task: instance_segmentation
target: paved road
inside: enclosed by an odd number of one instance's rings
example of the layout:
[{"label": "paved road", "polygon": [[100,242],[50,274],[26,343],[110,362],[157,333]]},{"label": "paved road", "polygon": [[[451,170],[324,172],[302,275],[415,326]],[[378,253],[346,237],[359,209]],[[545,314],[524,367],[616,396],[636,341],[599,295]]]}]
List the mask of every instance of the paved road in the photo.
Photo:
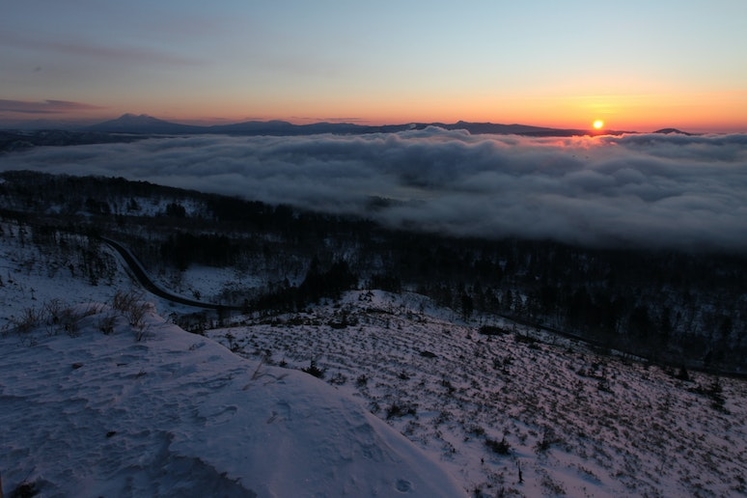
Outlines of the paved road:
[{"label": "paved road", "polygon": [[240,306],[223,305],[211,303],[206,303],[174,294],[160,287],[152,281],[143,266],[130,250],[123,245],[111,239],[100,237],[100,240],[108,245],[117,251],[125,262],[136,279],[147,291],[159,297],[166,299],[175,303],[207,309],[228,311],[243,310]]}]

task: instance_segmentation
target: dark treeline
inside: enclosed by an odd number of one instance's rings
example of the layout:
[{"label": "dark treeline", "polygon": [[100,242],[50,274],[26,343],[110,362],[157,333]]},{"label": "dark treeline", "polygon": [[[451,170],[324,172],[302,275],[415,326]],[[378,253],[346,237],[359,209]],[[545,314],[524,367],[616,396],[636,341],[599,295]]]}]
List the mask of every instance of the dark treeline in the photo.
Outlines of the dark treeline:
[{"label": "dark treeline", "polygon": [[[363,219],[299,211],[291,208],[113,178],[56,176],[25,172],[2,173],[0,204],[3,215],[47,226],[46,233],[94,228],[129,245],[152,272],[165,268],[184,270],[194,264],[236,268],[238,272],[261,277],[266,282],[261,290],[233,298],[267,312],[298,310],[322,298],[334,298],[347,289],[358,287],[423,293],[467,318],[479,316],[486,323],[499,314],[526,323],[580,336],[604,346],[671,363],[736,371],[747,368],[747,257],[736,254],[581,248],[550,241],[468,239],[388,229]],[[55,237],[44,236],[44,243],[54,243]]]},{"label": "dark treeline", "polygon": [[108,143],[125,143],[148,138],[145,134],[141,136],[99,132],[83,131],[49,130],[26,131],[0,130],[0,154],[25,150],[37,146],[69,146]]},{"label": "dark treeline", "polygon": [[358,277],[350,269],[346,261],[336,261],[326,270],[321,269],[318,259],[314,258],[304,279],[299,286],[291,285],[286,279],[281,287],[265,294],[256,299],[252,304],[253,309],[277,311],[293,311],[304,309],[307,305],[319,302],[323,298],[338,299],[344,291],[356,288],[358,281]]}]

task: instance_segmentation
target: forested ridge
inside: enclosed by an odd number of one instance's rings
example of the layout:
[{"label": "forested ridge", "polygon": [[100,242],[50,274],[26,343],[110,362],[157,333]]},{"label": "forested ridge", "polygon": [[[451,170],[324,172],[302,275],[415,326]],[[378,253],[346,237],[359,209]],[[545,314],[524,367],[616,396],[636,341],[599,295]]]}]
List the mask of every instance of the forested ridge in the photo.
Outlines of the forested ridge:
[{"label": "forested ridge", "polygon": [[[0,177],[0,216],[28,226],[29,241],[46,251],[71,249],[74,240],[80,254],[78,271],[88,271],[92,281],[105,277],[112,267],[97,245],[97,235],[105,235],[128,245],[151,272],[180,272],[194,265],[234,268],[237,276],[252,275],[262,281],[262,286],[238,287],[220,299],[266,313],[301,309],[322,298],[334,298],[348,288],[377,288],[394,292],[407,290],[421,293],[469,318],[478,318],[487,326],[491,316],[506,316],[522,322],[582,337],[604,348],[614,348],[672,365],[743,373],[747,367],[747,257],[740,254],[651,250],[634,248],[585,248],[544,240],[454,238],[438,234],[390,229],[365,219],[297,210],[293,208],[115,178],[55,175],[27,172],[5,172]],[[386,199],[371,199],[374,205]]]}]

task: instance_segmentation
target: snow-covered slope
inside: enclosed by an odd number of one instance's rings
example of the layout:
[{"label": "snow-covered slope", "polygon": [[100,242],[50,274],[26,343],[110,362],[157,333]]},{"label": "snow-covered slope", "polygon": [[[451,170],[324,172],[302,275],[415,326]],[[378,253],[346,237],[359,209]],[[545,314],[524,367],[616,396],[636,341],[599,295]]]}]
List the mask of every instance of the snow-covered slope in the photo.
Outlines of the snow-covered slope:
[{"label": "snow-covered slope", "polygon": [[[43,496],[347,496],[555,496],[745,496],[747,485],[747,382],[657,367],[628,358],[599,354],[582,345],[504,320],[479,316],[464,324],[455,312],[438,308],[422,295],[359,291],[346,294],[343,299],[282,316],[237,316],[231,327],[207,331],[207,337],[187,333],[159,317],[186,311],[148,295],[143,317],[113,309],[117,297],[134,285],[112,254],[116,272],[93,283],[87,278],[70,239],[61,254],[42,254],[18,226],[3,221],[0,225],[0,472],[6,497],[25,481]],[[207,295],[222,287],[227,274],[202,270],[184,276],[184,284]],[[323,382],[300,371],[313,360],[325,373]],[[482,336],[477,329],[486,322],[497,335]]]},{"label": "snow-covered slope", "polygon": [[496,336],[479,334],[479,317],[469,325],[456,319],[453,313],[436,307],[424,297],[413,294],[395,295],[375,290],[348,293],[341,302],[318,306],[300,313],[250,319],[237,326],[207,332],[239,354],[296,368],[307,368],[313,360],[328,382],[365,401],[370,410],[441,462],[474,496],[670,496],[731,496],[747,494],[747,382],[663,368],[621,356],[598,354],[584,345],[504,320],[488,318]]},{"label": "snow-covered slope", "polygon": [[[36,491],[41,496],[294,496],[459,496],[465,493],[438,464],[431,461],[406,438],[374,416],[356,400],[306,373],[273,367],[235,355],[211,339],[188,333],[159,317],[153,305],[142,307],[143,316],[112,308],[117,295],[138,296],[121,264],[112,277],[93,284],[81,273],[74,253],[44,254],[23,239],[32,237],[12,223],[0,224],[0,474],[6,497],[17,491]],[[182,309],[146,295],[164,317]],[[211,288],[209,275],[200,279]]]},{"label": "snow-covered slope", "polygon": [[[238,357],[212,340],[187,333],[149,311],[136,331],[125,318],[106,306],[88,305],[74,309],[79,318],[75,334],[48,324],[23,332],[7,332],[0,341],[0,424],[4,430],[0,445],[0,466],[7,491],[26,481],[46,496],[330,496],[458,496],[464,492],[438,466],[427,459],[411,442],[371,414],[356,401],[308,374],[264,365]],[[101,332],[103,322],[115,324],[109,335]],[[32,347],[18,336],[36,335]]]}]

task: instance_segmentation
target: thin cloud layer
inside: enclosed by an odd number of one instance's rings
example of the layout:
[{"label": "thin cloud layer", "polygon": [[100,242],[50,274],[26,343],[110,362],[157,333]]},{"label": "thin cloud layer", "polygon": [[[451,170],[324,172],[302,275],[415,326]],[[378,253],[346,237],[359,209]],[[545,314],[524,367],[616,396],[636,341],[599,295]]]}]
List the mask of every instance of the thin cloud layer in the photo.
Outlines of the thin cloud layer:
[{"label": "thin cloud layer", "polygon": [[101,109],[100,107],[88,104],[76,102],[59,100],[27,101],[0,99],[0,113],[7,112],[11,113],[34,114],[54,114],[75,111],[84,111]]},{"label": "thin cloud layer", "polygon": [[636,246],[658,248],[745,250],[747,241],[747,135],[692,136],[676,135],[627,135],[620,137],[529,138],[516,136],[474,135],[432,127],[425,130],[360,136],[250,137],[201,136],[147,140],[133,143],[61,148],[44,148],[0,157],[0,170],[29,169],[58,173],[116,176],[324,211],[365,215],[390,226],[420,229],[462,236],[501,237],[525,237],[601,247]]},{"label": "thin cloud layer", "polygon": [[182,65],[188,66],[201,65],[202,61],[192,57],[168,53],[155,48],[115,45],[108,45],[100,43],[91,43],[83,39],[62,38],[56,39],[48,39],[11,32],[0,33],[0,45],[23,49],[55,53],[61,55],[112,61],[133,62],[151,64]]}]

